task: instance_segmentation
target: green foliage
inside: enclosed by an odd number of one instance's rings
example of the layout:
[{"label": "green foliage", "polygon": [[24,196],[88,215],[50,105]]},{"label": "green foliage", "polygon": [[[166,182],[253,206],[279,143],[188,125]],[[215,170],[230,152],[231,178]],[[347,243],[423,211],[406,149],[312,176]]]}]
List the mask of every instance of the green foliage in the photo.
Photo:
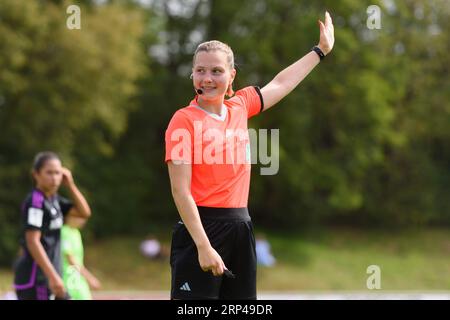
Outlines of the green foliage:
[{"label": "green foliage", "polygon": [[[250,207],[257,224],[289,228],[322,224],[353,224],[388,227],[450,223],[450,147],[450,102],[449,53],[450,13],[446,0],[422,1],[296,1],[292,0],[204,1],[152,1],[150,6],[132,0],[108,1],[100,5],[93,1],[81,1],[82,30],[67,30],[65,9],[69,1],[28,1],[5,0],[0,3],[0,199],[0,261],[7,261],[17,247],[19,204],[30,186],[28,174],[32,156],[42,149],[52,149],[61,154],[66,165],[74,169],[74,175],[94,210],[90,231],[97,236],[145,231],[177,219],[177,213],[171,195],[164,155],[164,132],[173,113],[188,103],[193,95],[190,75],[193,51],[199,42],[215,38],[229,43],[235,52],[238,73],[234,89],[250,85],[263,86],[285,67],[305,54],[319,39],[317,20],[322,19],[325,8],[331,12],[335,24],[336,42],[333,52],[287,97],[271,110],[251,120],[251,128],[280,128],[280,172],[274,176],[260,176],[258,164],[253,168]],[[382,11],[382,30],[369,30],[366,26],[367,6],[378,3]]]},{"label": "green foliage", "polygon": [[68,2],[57,4],[47,2],[6,0],[0,3],[0,71],[0,125],[2,132],[0,139],[0,178],[0,194],[5,198],[0,207],[0,262],[12,252],[11,238],[16,242],[20,202],[30,186],[28,175],[33,155],[41,150],[52,149],[61,155],[65,164],[73,168],[83,161],[75,156],[81,150],[91,150],[85,157],[104,158],[114,155],[114,142],[126,128],[127,116],[134,105],[130,99],[136,92],[136,80],[146,74],[144,54],[140,43],[144,27],[141,12],[113,5],[90,8],[82,7],[82,30],[69,30],[66,26],[66,9]]}]

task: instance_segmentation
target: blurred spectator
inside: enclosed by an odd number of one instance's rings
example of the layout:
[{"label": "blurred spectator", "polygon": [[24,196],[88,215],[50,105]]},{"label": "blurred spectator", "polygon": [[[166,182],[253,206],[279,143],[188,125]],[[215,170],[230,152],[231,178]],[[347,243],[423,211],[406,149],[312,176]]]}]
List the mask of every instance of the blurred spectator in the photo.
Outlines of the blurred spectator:
[{"label": "blurred spectator", "polygon": [[270,245],[268,241],[264,236],[265,235],[257,235],[256,238],[256,245],[257,263],[261,265],[270,267],[276,264],[276,260],[272,254]]},{"label": "blurred spectator", "polygon": [[148,258],[151,259],[165,258],[169,256],[168,255],[169,250],[163,245],[159,242],[155,236],[150,234],[145,240],[141,242],[140,246],[140,250],[143,255]]}]

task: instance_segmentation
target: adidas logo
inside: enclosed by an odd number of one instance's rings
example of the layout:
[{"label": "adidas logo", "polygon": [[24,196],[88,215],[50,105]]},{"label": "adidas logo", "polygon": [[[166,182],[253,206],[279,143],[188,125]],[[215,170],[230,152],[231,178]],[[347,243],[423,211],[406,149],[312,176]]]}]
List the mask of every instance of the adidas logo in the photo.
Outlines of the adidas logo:
[{"label": "adidas logo", "polygon": [[191,291],[190,287],[189,286],[188,282],[185,282],[180,288],[180,290],[185,291]]}]

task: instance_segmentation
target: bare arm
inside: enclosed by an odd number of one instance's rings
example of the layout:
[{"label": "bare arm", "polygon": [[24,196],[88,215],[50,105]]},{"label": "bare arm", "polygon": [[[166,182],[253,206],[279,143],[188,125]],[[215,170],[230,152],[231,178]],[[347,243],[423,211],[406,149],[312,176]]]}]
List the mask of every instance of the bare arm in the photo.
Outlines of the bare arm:
[{"label": "bare arm", "polygon": [[169,174],[171,183],[172,194],[179,213],[197,248],[199,257],[199,261],[201,268],[205,271],[211,270],[215,276],[222,275],[226,268],[223,261],[218,253],[212,247],[201,222],[198,210],[191,193],[191,175],[192,173],[190,164],[174,164],[171,160],[168,163]]},{"label": "bare arm", "polygon": [[72,199],[74,203],[74,207],[69,210],[68,215],[71,215],[85,218],[89,218],[91,214],[91,210],[85,198],[79,190],[74,181],[71,172],[67,168],[63,168],[63,184],[68,188],[71,195],[71,199]]},{"label": "bare arm", "polygon": [[64,297],[65,293],[65,290],[63,282],[60,276],[55,269],[48,257],[40,241],[41,235],[41,231],[35,230],[30,230],[26,232],[25,236],[28,250],[29,250],[31,255],[38,265],[42,270],[48,279],[50,288],[53,293],[58,297]]},{"label": "bare arm", "polygon": [[277,103],[294,89],[312,70],[319,62],[321,60],[315,52],[312,51],[299,60],[282,71],[269,83],[260,90],[263,97],[265,111]]},{"label": "bare arm", "polygon": [[74,266],[79,272],[86,280],[91,288],[92,289],[96,290],[100,289],[101,285],[100,281],[93,275],[89,271],[89,270],[82,265],[79,265],[71,254],[66,253],[67,261],[68,261],[70,265]]},{"label": "bare arm", "polygon": [[[300,59],[276,75],[274,79],[261,89],[261,93],[264,101],[264,110],[267,110],[278,102],[291,92],[314,68],[320,61],[319,57],[315,52],[311,51]],[[334,44],[334,29],[330,15],[326,11],[325,20],[325,24],[319,21],[320,31],[320,40],[318,46],[323,52],[326,55],[331,51]]]}]

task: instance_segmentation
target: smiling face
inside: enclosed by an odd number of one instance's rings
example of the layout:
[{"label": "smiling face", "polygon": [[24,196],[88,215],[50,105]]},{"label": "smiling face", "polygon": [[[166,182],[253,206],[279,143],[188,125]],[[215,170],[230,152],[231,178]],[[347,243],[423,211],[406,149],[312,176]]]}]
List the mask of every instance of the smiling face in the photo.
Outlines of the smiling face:
[{"label": "smiling face", "polygon": [[60,160],[54,158],[45,161],[45,164],[41,168],[37,170],[33,170],[33,173],[32,173],[36,183],[36,187],[48,195],[52,195],[56,193],[61,184],[63,175],[62,174],[62,166]]},{"label": "smiling face", "polygon": [[220,50],[213,50],[209,51],[201,51],[196,54],[194,62],[193,73],[193,83],[195,88],[202,89],[203,93],[200,98],[205,101],[211,101],[222,100],[227,92],[233,81],[236,73],[236,70],[229,65],[226,53]]}]

